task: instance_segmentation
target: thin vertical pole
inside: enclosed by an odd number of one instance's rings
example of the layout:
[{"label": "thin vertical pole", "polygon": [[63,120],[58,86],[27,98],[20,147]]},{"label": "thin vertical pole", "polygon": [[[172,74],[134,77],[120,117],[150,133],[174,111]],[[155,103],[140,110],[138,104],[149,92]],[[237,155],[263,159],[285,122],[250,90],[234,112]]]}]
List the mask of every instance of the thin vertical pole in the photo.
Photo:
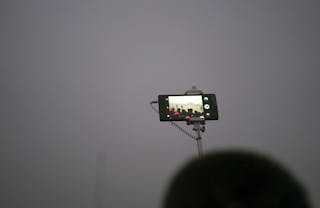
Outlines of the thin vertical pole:
[{"label": "thin vertical pole", "polygon": [[197,143],[199,157],[202,157],[203,155],[202,139],[201,137],[196,139]]}]

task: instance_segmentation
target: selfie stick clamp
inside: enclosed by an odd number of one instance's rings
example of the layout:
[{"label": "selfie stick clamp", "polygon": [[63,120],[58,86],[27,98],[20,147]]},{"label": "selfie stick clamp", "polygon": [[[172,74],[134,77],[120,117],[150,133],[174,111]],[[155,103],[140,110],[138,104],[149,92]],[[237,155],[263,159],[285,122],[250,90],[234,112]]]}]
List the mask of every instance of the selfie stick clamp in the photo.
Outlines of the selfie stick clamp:
[{"label": "selfie stick clamp", "polygon": [[[203,154],[202,140],[201,133],[205,131],[205,119],[203,118],[198,117],[194,117],[187,120],[187,125],[193,125],[193,130],[196,131],[197,135],[195,139],[196,139],[197,143],[199,157],[201,157]],[[191,94],[197,95],[202,94],[204,93],[200,90],[195,87],[197,86],[192,86],[192,89],[185,92],[185,95],[193,95]]]}]

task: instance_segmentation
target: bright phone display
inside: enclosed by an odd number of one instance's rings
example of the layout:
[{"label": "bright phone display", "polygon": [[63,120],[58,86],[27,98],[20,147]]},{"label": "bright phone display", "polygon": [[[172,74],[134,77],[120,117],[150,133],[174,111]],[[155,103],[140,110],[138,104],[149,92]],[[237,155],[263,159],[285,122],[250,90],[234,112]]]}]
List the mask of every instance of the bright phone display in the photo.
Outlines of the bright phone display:
[{"label": "bright phone display", "polygon": [[215,94],[195,94],[197,95],[191,94],[193,95],[158,95],[159,111],[160,121],[185,121],[193,117],[198,117],[203,118],[206,120],[218,120],[218,115],[216,98]]}]

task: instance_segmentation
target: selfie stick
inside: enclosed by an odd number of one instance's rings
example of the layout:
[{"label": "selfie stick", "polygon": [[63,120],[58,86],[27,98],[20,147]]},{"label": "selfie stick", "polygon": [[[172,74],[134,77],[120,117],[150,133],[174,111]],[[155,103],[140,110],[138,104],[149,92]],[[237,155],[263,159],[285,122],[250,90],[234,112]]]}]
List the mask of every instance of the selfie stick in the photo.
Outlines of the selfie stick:
[{"label": "selfie stick", "polygon": [[[199,157],[201,157],[203,154],[202,140],[201,133],[205,131],[205,119],[203,118],[198,117],[194,117],[187,120],[187,125],[193,125],[193,130],[196,131],[197,135],[196,139],[197,143]],[[197,95],[202,94],[204,93],[200,90],[195,87],[197,86],[192,86],[192,89],[185,92],[185,95]]]}]

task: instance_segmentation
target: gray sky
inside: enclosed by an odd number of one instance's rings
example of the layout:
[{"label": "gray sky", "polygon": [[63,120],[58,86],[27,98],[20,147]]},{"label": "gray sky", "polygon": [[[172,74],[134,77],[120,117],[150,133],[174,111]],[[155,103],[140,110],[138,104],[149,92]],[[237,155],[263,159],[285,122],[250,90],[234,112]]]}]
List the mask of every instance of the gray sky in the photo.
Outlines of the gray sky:
[{"label": "gray sky", "polygon": [[0,207],[13,208],[55,207],[65,208],[110,207],[114,208],[137,207],[159,208],[163,195],[171,177],[185,161],[197,155],[195,142],[165,122],[160,122],[158,115],[149,107],[149,102],[156,99],[158,94],[173,94],[182,93],[195,85],[206,93],[216,93],[221,120],[207,122],[207,129],[204,135],[205,151],[229,147],[237,147],[255,149],[270,155],[288,166],[300,180],[304,182],[316,207],[320,206],[319,158],[320,82],[320,49],[319,0],[300,1],[296,0],[269,1],[251,0],[220,0],[216,1],[202,0],[105,0],[78,1],[64,0],[3,0],[0,4],[0,68],[0,168]]}]

